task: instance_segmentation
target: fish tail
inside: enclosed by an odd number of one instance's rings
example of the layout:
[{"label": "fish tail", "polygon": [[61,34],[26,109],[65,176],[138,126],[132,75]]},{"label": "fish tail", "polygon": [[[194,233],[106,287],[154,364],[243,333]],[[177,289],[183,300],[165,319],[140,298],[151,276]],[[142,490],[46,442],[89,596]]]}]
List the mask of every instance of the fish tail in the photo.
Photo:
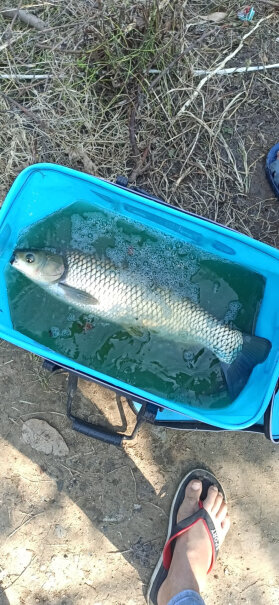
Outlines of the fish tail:
[{"label": "fish tail", "polygon": [[254,367],[258,364],[262,363],[267,357],[271,348],[271,344],[269,340],[254,335],[242,334],[243,338],[243,343],[241,351],[238,354],[236,358],[231,364],[221,363],[222,368],[227,385],[228,390],[233,400],[238,396],[245,385]]}]

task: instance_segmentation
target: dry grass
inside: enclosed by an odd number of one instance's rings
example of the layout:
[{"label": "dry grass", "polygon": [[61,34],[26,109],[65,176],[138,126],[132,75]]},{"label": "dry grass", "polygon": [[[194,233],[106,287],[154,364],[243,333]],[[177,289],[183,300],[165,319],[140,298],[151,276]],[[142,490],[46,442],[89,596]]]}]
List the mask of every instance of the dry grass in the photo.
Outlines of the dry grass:
[{"label": "dry grass", "polygon": [[[278,122],[278,93],[279,71],[213,77],[203,88],[182,115],[178,111],[192,95],[200,80],[192,75],[192,68],[214,68],[237,47],[248,29],[235,16],[240,3],[232,1],[224,3],[202,0],[138,0],[60,1],[54,0],[30,5],[28,9],[46,22],[45,31],[38,31],[16,20],[0,19],[2,33],[0,75],[10,75],[11,79],[1,79],[0,118],[2,123],[0,131],[1,195],[2,199],[15,177],[25,166],[35,162],[57,162],[112,180],[119,174],[124,174],[139,185],[174,204],[211,218],[276,245],[278,227],[275,201],[268,189],[263,189],[264,180],[263,157],[276,139],[275,126]],[[273,63],[279,48],[278,12],[274,12],[246,41],[243,48],[228,66],[265,63]],[[227,10],[227,19],[219,25],[201,22],[200,16],[215,10]],[[250,28],[261,18],[273,13],[273,6],[255,1],[256,18]],[[45,79],[18,79],[17,75],[46,75]],[[194,46],[190,52],[176,60],[190,44]],[[1,9],[12,6],[2,0]],[[23,1],[19,7],[26,8]]]}]

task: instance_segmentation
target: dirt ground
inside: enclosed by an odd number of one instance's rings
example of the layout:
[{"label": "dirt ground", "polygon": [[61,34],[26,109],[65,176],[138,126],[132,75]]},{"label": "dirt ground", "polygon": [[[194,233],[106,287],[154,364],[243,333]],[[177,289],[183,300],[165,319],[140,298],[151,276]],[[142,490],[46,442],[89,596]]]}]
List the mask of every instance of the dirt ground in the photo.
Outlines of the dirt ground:
[{"label": "dirt ground", "polygon": [[[279,601],[278,575],[279,563],[279,517],[276,493],[278,478],[279,448],[261,436],[249,434],[193,433],[173,431],[147,425],[141,429],[136,440],[120,449],[94,441],[73,431],[65,413],[66,376],[49,374],[42,370],[40,360],[3,342],[0,349],[1,431],[1,509],[0,520],[1,542],[1,605],[38,604],[71,605],[143,605],[149,579],[164,542],[170,503],[178,482],[189,469],[202,465],[216,473],[224,486],[230,506],[232,526],[213,573],[210,578],[205,596],[207,605],[273,604]],[[114,393],[80,380],[75,406],[76,412],[98,422],[110,421],[114,426],[123,428]],[[66,457],[42,454],[24,443],[22,436],[22,423],[32,417],[43,419],[59,431],[70,448]],[[134,418],[123,401],[129,420],[128,429]]]},{"label": "dirt ground", "polygon": [[[0,15],[2,53],[0,73],[11,77],[2,81],[0,99],[0,195],[4,197],[17,174],[28,165],[39,161],[56,162],[112,180],[119,174],[179,206],[224,223],[278,247],[278,205],[264,176],[264,158],[269,149],[278,139],[278,70],[211,80],[189,110],[179,118],[177,113],[197,85],[190,68],[214,66],[236,48],[247,29],[235,18],[240,3],[232,0],[224,5],[214,1],[109,2],[60,2],[55,0],[34,5],[34,12],[48,24],[46,32],[34,30],[17,21],[8,22]],[[144,425],[135,440],[118,449],[73,432],[65,411],[67,382],[65,375],[51,375],[43,370],[41,360],[0,340],[0,434],[1,444],[0,483],[1,499],[0,522],[0,605],[143,605],[149,580],[164,542],[170,503],[180,478],[190,469],[199,465],[211,469],[223,483],[230,506],[232,526],[204,595],[207,605],[273,605],[279,602],[279,514],[277,498],[279,448],[261,436],[244,433],[185,433]],[[277,62],[279,47],[278,17],[269,15],[274,5],[256,0],[256,19],[267,18],[228,66]],[[122,431],[123,419],[113,393],[80,380],[75,406],[78,413],[93,421],[108,422]],[[60,432],[70,451],[63,457],[40,453],[24,442],[22,435],[23,422],[31,418],[43,419]],[[169,69],[170,62],[188,43],[197,42],[208,26],[215,31],[204,45]],[[199,15],[223,9],[229,13],[223,26],[200,23]],[[17,76],[32,72],[47,74],[47,80],[21,80]],[[167,73],[155,87],[150,68],[160,73],[167,66]],[[131,428],[135,417],[123,400]],[[142,60],[143,43],[147,59]],[[125,29],[125,45],[120,26]]]}]

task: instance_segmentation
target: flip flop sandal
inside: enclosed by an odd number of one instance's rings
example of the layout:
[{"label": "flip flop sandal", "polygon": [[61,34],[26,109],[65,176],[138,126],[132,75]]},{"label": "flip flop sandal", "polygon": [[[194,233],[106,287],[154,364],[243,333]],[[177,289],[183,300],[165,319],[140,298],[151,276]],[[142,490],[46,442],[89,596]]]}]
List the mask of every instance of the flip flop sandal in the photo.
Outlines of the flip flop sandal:
[{"label": "flip flop sandal", "polygon": [[[211,485],[216,485],[226,501],[224,490],[214,475],[207,471],[202,469],[195,469],[186,475],[182,480],[179,485],[173,500],[170,513],[167,539],[164,548],[150,581],[147,596],[148,605],[157,605],[157,597],[159,589],[166,577],[170,566],[174,549],[176,538],[187,531],[200,520],[202,520],[209,537],[212,549],[212,557],[210,566],[207,573],[211,571],[218,554],[219,546],[219,540],[216,529],[211,517],[203,507],[203,502],[207,495],[208,489]],[[202,491],[199,503],[199,510],[190,516],[178,523],[176,522],[178,510],[185,496],[185,488],[193,478],[202,481]]]}]

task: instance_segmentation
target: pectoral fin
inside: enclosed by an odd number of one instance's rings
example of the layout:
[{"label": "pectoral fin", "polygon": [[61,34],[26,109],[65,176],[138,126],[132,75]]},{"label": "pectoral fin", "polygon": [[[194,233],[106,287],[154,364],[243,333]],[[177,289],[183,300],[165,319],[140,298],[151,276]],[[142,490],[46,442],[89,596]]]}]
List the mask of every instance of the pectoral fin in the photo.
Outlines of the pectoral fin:
[{"label": "pectoral fin", "polygon": [[142,327],[134,326],[130,326],[124,325],[124,327],[125,331],[133,337],[136,338],[140,338],[142,337],[144,333],[144,329],[140,328]]},{"label": "pectoral fin", "polygon": [[156,334],[159,332],[156,330],[148,327],[148,325],[142,325],[136,326],[138,325],[132,325],[122,324],[124,328],[132,337],[136,338],[140,338],[145,334],[147,333],[152,334]]},{"label": "pectoral fin", "polygon": [[88,305],[96,305],[100,303],[95,297],[88,293],[68,285],[63,283],[59,283],[58,288],[62,294],[64,299],[69,303],[81,305],[81,304]]}]

